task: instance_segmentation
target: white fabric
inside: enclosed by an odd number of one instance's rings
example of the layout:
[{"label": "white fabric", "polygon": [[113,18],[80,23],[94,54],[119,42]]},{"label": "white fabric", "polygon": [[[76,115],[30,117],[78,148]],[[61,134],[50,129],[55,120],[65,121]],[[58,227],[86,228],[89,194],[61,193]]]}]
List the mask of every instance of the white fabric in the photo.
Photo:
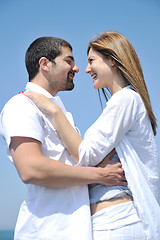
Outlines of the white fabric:
[{"label": "white fabric", "polygon": [[[15,240],[54,240],[52,239],[61,240],[91,240],[92,238],[91,221],[89,203],[88,190],[88,186],[78,186],[58,189],[54,189],[33,185],[26,185],[28,190],[27,198],[23,203],[20,209],[15,231]],[[64,147],[53,126],[49,118],[45,115],[26,97],[22,95],[16,95],[6,104],[1,114],[1,131],[7,143],[8,154],[11,160],[11,155],[9,151],[9,148],[11,137],[16,136],[30,137],[39,140],[42,144],[42,154],[48,157],[65,163],[71,165],[75,164],[74,160]],[[50,94],[40,87],[32,83],[27,83],[27,89],[29,90],[43,93],[47,97],[51,98],[52,101],[59,105],[73,126],[74,123],[71,115],[65,108],[59,97],[52,97]]]},{"label": "white fabric", "polygon": [[130,224],[120,228],[112,230],[102,230],[104,231],[98,230],[93,232],[93,240],[147,240],[147,238],[145,234],[143,229],[141,221],[136,223]]},{"label": "white fabric", "polygon": [[130,202],[127,202],[119,204],[109,207],[100,210],[93,215],[92,216],[92,224],[93,232],[96,231],[100,231],[111,230],[123,227],[129,224],[132,224],[141,221],[137,214],[137,213],[132,201],[128,201]]},{"label": "white fabric", "polygon": [[99,211],[92,216],[93,236],[93,240],[126,240],[143,240],[147,239],[140,220],[135,209],[132,201],[124,203],[115,205],[114,206],[108,207]]},{"label": "white fabric", "polygon": [[155,140],[148,115],[142,100],[138,93],[127,87],[114,94],[108,102],[100,117],[97,120],[87,131],[79,148],[80,161],[79,165],[88,166],[95,166],[114,148],[115,148],[124,168],[129,187],[133,195],[135,206],[143,223],[149,239],[155,240],[160,239],[160,182],[160,175],[158,155]]}]

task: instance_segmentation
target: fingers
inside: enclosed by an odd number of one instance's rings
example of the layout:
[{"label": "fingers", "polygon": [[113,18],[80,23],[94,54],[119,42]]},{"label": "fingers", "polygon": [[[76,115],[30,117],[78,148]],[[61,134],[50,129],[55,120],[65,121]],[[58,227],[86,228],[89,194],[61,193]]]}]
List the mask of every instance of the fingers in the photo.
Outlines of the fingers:
[{"label": "fingers", "polygon": [[122,168],[121,170],[120,168],[119,173],[119,177],[117,174],[117,176],[119,179],[117,183],[119,184],[117,185],[126,186],[128,185],[125,175],[125,173]]},{"label": "fingers", "polygon": [[57,111],[59,111],[60,108],[55,104],[51,101],[51,99],[47,97],[40,93],[34,92],[26,91],[21,93],[26,96],[33,101],[33,102],[39,109],[41,111],[45,114],[50,116],[50,117],[54,115]]},{"label": "fingers", "polygon": [[126,186],[127,184],[127,180],[126,179],[124,170],[122,169],[122,165],[120,165],[120,169],[119,167],[118,172],[120,179],[119,178],[120,185]]},{"label": "fingers", "polygon": [[[36,95],[36,93],[35,92],[25,91],[23,91],[18,94],[22,94],[29,98],[33,101],[37,100],[35,99]],[[37,97],[38,97],[38,96],[37,95]]]},{"label": "fingers", "polygon": [[28,97],[32,100],[35,101],[43,97],[43,95],[39,93],[27,91],[23,92],[22,93],[22,94]]},{"label": "fingers", "polygon": [[128,185],[127,181],[121,181],[119,185],[122,186],[127,186]]},{"label": "fingers", "polygon": [[127,186],[127,182],[125,176],[125,174],[122,168],[122,164],[120,162],[114,163],[116,162],[110,161],[112,162],[105,167],[104,168],[102,167],[98,168],[102,170],[103,181],[103,185],[106,185],[111,186],[116,185]]}]

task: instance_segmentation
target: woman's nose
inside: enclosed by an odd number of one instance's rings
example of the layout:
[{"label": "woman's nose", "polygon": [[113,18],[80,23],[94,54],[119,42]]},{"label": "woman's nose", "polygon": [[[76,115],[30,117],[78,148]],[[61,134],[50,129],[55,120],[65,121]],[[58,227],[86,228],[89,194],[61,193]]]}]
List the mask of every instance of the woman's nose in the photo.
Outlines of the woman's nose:
[{"label": "woman's nose", "polygon": [[90,67],[89,64],[88,64],[85,70],[86,73],[90,73],[91,69],[90,71]]}]

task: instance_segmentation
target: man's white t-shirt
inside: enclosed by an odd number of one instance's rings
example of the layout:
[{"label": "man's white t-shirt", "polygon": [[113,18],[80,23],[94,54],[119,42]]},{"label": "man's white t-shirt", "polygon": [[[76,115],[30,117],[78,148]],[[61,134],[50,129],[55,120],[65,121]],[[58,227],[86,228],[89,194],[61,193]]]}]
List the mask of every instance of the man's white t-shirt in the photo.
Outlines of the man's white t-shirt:
[{"label": "man's white t-shirt", "polygon": [[[37,240],[92,240],[91,221],[89,204],[88,187],[86,186],[78,186],[62,188],[49,188],[41,186],[37,186],[32,184],[27,184],[27,195],[26,199],[21,206],[15,230],[15,240],[30,240],[28,239]],[[8,156],[13,162],[9,149],[11,137],[17,136],[34,138],[42,143],[42,154],[47,157],[60,161],[69,165],[76,165],[75,161],[65,148],[55,130],[49,117],[41,112],[32,101],[22,94],[20,94],[13,97],[5,106],[1,114],[1,134],[5,139],[7,146]],[[61,108],[70,122],[74,126],[73,119],[71,113],[67,112],[59,97],[54,97],[51,95],[44,89],[33,83],[28,83],[25,89],[41,93],[48,97]]]}]

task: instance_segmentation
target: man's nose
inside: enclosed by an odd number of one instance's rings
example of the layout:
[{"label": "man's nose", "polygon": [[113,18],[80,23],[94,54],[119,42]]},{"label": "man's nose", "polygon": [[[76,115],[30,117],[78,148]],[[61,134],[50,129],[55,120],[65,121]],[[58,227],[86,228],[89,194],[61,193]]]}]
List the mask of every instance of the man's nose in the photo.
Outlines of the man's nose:
[{"label": "man's nose", "polygon": [[74,68],[73,66],[73,71],[76,73],[80,72],[79,71],[79,69],[77,65],[75,64]]}]

